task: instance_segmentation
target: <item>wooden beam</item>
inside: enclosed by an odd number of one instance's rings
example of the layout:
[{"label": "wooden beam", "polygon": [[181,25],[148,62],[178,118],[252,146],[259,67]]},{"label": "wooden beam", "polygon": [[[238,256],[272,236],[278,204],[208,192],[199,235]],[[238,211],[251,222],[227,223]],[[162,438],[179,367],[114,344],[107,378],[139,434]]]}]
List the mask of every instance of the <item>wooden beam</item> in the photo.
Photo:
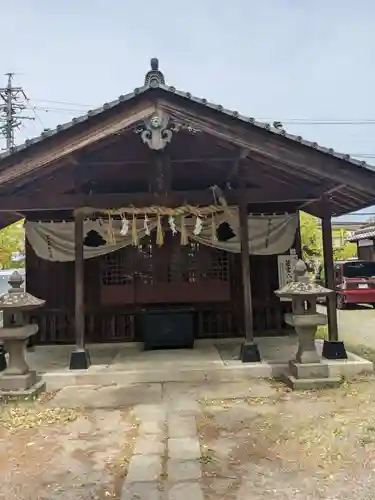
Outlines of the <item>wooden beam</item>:
[{"label": "wooden beam", "polygon": [[232,118],[207,107],[205,107],[198,113],[191,104],[176,103],[172,104],[164,99],[159,103],[162,110],[178,119],[188,122],[190,126],[208,134],[230,142],[242,148],[249,150],[249,155],[258,154],[270,160],[283,163],[306,172],[310,172],[314,175],[340,183],[344,183],[357,189],[361,192],[375,193],[375,175],[352,164],[352,169],[357,172],[349,172],[350,165],[346,164],[344,160],[323,153],[293,141]]},{"label": "wooden beam", "polygon": [[243,290],[244,310],[245,343],[253,343],[254,338],[253,323],[252,296],[251,287],[250,264],[249,243],[248,220],[247,208],[245,200],[241,199],[239,207],[239,219],[240,229],[241,251],[242,279]]},{"label": "wooden beam", "polygon": [[[210,189],[194,191],[174,191],[167,199],[151,193],[97,194],[88,195],[80,194],[66,194],[51,196],[47,195],[38,197],[34,196],[27,197],[23,196],[0,196],[0,212],[17,211],[23,213],[29,211],[58,210],[71,210],[82,207],[90,207],[94,209],[115,209],[130,205],[139,206],[161,205],[168,206],[177,206],[186,204],[199,205],[205,205],[215,203]],[[313,201],[315,197],[302,193],[289,192],[284,193],[282,189],[274,190],[252,188],[244,191],[245,200],[249,203],[303,203],[307,201]],[[234,190],[230,190],[224,193],[228,204],[238,204],[238,193]]]},{"label": "wooden beam", "polygon": [[84,256],[83,233],[83,226],[84,214],[80,213],[75,216],[75,321],[76,343],[77,349],[85,349],[85,340],[84,336],[85,324],[84,297]]},{"label": "wooden beam", "polygon": [[84,289],[84,258],[83,223],[85,215],[84,212],[77,212],[75,215],[75,295],[75,338],[76,346],[75,351],[72,352],[70,362],[70,369],[87,369],[90,364],[90,359],[85,347],[85,312]]},{"label": "wooden beam", "polygon": [[240,358],[242,362],[260,362],[260,357],[259,351],[254,342],[253,308],[252,303],[251,276],[250,263],[249,240],[248,220],[247,205],[245,193],[245,180],[240,175],[240,189],[239,212],[239,216],[241,251],[242,279],[243,295],[244,327],[245,341],[241,347]]},{"label": "wooden beam", "polygon": [[78,151],[101,141],[124,130],[140,120],[150,116],[155,110],[155,104],[142,103],[137,105],[133,105],[130,114],[129,109],[126,112],[104,119],[94,126],[88,129],[83,130],[72,137],[68,134],[63,134],[59,137],[50,136],[47,141],[50,147],[45,147],[41,148],[40,153],[30,156],[20,155],[21,159],[15,165],[11,164],[0,171],[0,185],[6,184],[14,181],[36,170],[43,169],[53,163],[75,155]]},{"label": "wooden beam", "polygon": [[[335,290],[334,266],[333,261],[332,227],[331,220],[331,215],[328,202],[323,199],[323,209],[322,226],[323,248],[325,283],[327,288]],[[328,298],[328,305],[327,309],[328,317],[328,335],[330,341],[338,341],[338,331],[336,303],[336,293],[329,297]]]}]

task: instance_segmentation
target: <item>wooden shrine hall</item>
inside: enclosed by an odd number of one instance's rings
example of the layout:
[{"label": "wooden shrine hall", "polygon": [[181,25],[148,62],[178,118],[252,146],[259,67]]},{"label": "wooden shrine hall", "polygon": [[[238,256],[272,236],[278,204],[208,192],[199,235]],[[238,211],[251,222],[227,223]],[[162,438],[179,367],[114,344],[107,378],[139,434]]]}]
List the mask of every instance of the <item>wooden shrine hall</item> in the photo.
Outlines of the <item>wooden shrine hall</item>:
[{"label": "wooden shrine hall", "polygon": [[[24,217],[26,238],[26,284],[28,292],[47,301],[46,305],[31,318],[39,324],[38,344],[75,344],[70,361],[70,368],[87,368],[91,362],[86,343],[142,341],[146,348],[192,347],[195,338],[244,337],[240,358],[245,362],[260,361],[254,335],[279,335],[284,331],[283,314],[290,304],[279,301],[274,292],[279,286],[279,257],[301,253],[298,210],[304,210],[322,219],[327,287],[334,288],[331,218],[373,205],[375,197],[375,172],[373,167],[287,133],[279,122],[271,126],[167,85],[156,59],[152,60],[142,86],[116,100],[41,135],[0,156],[0,223],[3,227]],[[335,299],[329,302],[329,336],[334,358],[338,341]]]}]

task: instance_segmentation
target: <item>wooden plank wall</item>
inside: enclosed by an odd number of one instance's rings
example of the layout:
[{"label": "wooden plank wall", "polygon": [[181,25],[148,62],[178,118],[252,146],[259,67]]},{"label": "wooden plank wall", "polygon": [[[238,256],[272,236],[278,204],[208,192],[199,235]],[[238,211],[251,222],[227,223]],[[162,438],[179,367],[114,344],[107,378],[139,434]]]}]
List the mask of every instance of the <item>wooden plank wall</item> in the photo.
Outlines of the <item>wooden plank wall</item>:
[{"label": "wooden plank wall", "polygon": [[[40,325],[36,343],[70,343],[74,341],[74,262],[60,263],[45,261],[36,256],[32,248],[27,244],[26,248],[27,288],[30,293],[46,300],[46,306],[31,317]],[[87,342],[122,342],[139,340],[139,334],[137,330],[137,311],[145,305],[132,303],[114,304],[103,300],[103,278],[108,261],[106,257],[85,260],[86,337]],[[206,248],[211,252],[220,252],[227,261],[228,270],[228,296],[225,300],[225,283],[221,284],[224,295],[217,301],[210,300],[209,281],[202,283],[206,290],[205,301],[189,302],[196,312],[196,334],[198,338],[242,337],[243,315],[243,305],[240,256]],[[282,326],[282,306],[273,292],[278,286],[277,267],[277,256],[252,256],[250,260],[251,267],[255,334],[262,335],[280,333]],[[122,253],[122,260],[129,257],[134,248],[127,248],[115,253]],[[174,306],[169,301],[164,307]],[[207,260],[207,254],[201,260]],[[217,286],[218,280],[212,286]]]}]

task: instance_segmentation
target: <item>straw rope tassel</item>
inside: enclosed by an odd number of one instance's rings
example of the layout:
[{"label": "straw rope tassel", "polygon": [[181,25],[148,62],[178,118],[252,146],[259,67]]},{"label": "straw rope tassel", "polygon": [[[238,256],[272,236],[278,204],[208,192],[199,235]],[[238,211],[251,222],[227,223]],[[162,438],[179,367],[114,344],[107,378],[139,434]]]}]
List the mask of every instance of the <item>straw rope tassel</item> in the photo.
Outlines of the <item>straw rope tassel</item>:
[{"label": "straw rope tassel", "polygon": [[158,246],[162,246],[164,242],[164,236],[161,224],[161,218],[159,213],[157,216],[157,228],[156,239],[156,243]]},{"label": "straw rope tassel", "polygon": [[137,222],[135,214],[133,214],[132,221],[132,244],[135,246],[139,245],[138,244],[138,239],[137,226]]},{"label": "straw rope tassel", "polygon": [[214,214],[212,214],[211,221],[211,233],[212,241],[213,243],[217,241],[216,228],[216,222]]},{"label": "straw rope tassel", "polygon": [[113,227],[113,223],[112,218],[109,214],[108,225],[108,240],[110,244],[115,244],[116,242]]},{"label": "straw rope tassel", "polygon": [[185,216],[181,216],[181,237],[180,242],[181,246],[185,246],[188,245],[188,237],[185,222]]}]

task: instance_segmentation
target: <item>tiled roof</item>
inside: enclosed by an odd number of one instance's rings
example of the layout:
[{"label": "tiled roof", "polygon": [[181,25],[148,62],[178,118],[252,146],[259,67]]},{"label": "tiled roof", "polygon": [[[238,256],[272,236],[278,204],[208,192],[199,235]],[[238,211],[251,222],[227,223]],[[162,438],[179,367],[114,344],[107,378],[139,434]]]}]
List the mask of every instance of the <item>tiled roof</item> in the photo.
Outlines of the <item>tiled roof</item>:
[{"label": "tiled roof", "polygon": [[225,108],[221,105],[210,102],[206,99],[197,97],[188,92],[184,92],[176,89],[175,87],[166,85],[163,73],[158,69],[158,59],[151,59],[151,70],[147,72],[143,86],[135,89],[131,93],[119,96],[116,100],[108,103],[104,103],[101,107],[90,111],[86,114],[75,118],[65,124],[59,125],[54,129],[47,129],[39,136],[27,140],[22,144],[0,155],[0,160],[4,159],[48,138],[56,135],[71,128],[80,123],[88,121],[91,117],[99,115],[139,95],[157,88],[168,93],[173,94],[206,107],[220,112],[225,115],[235,118],[239,121],[248,123],[260,129],[266,130],[273,134],[285,137],[287,139],[334,157],[375,172],[375,166],[368,164],[364,161],[359,161],[346,154],[339,153],[330,148],[323,147],[314,142],[307,141],[300,136],[289,134],[282,128],[277,128],[267,123],[257,121],[252,117],[248,117],[240,114],[236,111],[230,110]]},{"label": "tiled roof", "polygon": [[347,238],[348,241],[356,241],[366,239],[370,239],[375,237],[375,224],[371,223],[366,225],[359,229],[351,233]]}]

